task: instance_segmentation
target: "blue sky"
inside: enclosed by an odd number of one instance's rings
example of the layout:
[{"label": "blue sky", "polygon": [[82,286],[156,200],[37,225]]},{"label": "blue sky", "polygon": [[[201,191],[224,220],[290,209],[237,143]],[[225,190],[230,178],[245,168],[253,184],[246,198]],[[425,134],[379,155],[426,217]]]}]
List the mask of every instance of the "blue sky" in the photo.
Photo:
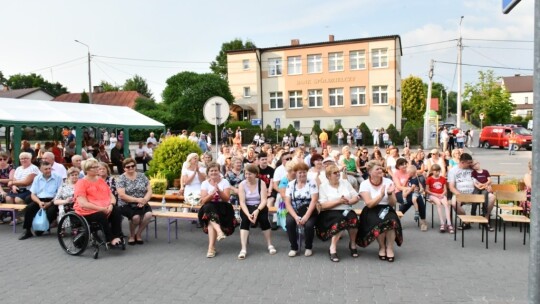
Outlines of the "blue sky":
[{"label": "blue sky", "polygon": [[[94,85],[102,80],[119,84],[136,74],[145,77],[158,102],[167,78],[182,71],[209,72],[209,65],[219,51],[222,43],[236,38],[249,39],[259,47],[268,47],[289,44],[291,39],[299,39],[301,43],[326,41],[331,33],[337,40],[397,34],[401,36],[403,45],[402,70],[403,78],[411,75],[422,77],[426,82],[430,60],[456,62],[457,54],[456,40],[420,47],[416,45],[447,41],[458,38],[460,17],[464,16],[461,31],[464,39],[463,63],[514,68],[533,69],[534,0],[524,0],[508,15],[502,15],[501,0],[370,0],[340,0],[252,1],[242,0],[220,1],[142,1],[138,0],[88,1],[31,0],[3,2],[0,11],[0,26],[3,30],[0,51],[0,70],[6,75],[35,72],[50,81],[60,82],[72,92],[79,92],[88,88],[86,55],[87,49],[73,40],[77,39],[89,45],[91,53],[95,55],[92,66],[92,81]],[[434,80],[456,90],[455,66],[436,62]],[[479,67],[463,67],[463,82],[474,82],[477,78]],[[494,69],[497,76],[508,76],[516,74],[531,75],[531,70]],[[171,61],[165,62],[113,59],[105,57],[116,57]],[[471,39],[500,40],[506,41],[485,41]],[[507,40],[521,40],[530,42],[516,42]]]}]

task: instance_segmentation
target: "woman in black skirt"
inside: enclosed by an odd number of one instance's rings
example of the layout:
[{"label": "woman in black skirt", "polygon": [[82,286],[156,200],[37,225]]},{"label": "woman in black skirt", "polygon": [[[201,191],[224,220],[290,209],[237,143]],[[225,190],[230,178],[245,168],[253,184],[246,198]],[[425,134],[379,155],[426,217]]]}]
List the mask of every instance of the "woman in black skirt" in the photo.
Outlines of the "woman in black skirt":
[{"label": "woman in black skirt", "polygon": [[229,202],[230,196],[230,186],[229,182],[221,177],[218,163],[212,162],[207,165],[207,173],[208,179],[202,182],[201,187],[201,199],[200,201],[203,205],[199,211],[198,216],[199,220],[203,227],[203,231],[208,234],[209,242],[208,247],[207,258],[214,258],[216,253],[215,246],[216,240],[220,241],[233,233],[235,228],[238,224],[235,217],[233,207]]},{"label": "woman in black skirt", "polygon": [[377,238],[379,245],[379,259],[394,263],[395,257],[393,245],[394,240],[400,247],[403,241],[401,225],[399,218],[394,209],[396,204],[395,187],[392,180],[383,177],[384,175],[383,168],[378,161],[370,161],[367,165],[369,175],[369,179],[362,182],[359,190],[360,194],[366,205],[362,211],[360,218],[359,229],[356,241],[359,246],[366,247]]},{"label": "woman in black skirt", "polygon": [[340,169],[335,165],[326,166],[326,175],[328,182],[321,184],[319,188],[319,199],[321,210],[322,210],[317,218],[316,229],[317,236],[324,241],[331,239],[329,253],[331,262],[339,262],[339,258],[337,254],[337,244],[341,236],[343,230],[347,230],[349,234],[349,248],[351,256],[355,258],[358,257],[356,245],[357,227],[357,214],[352,210],[352,206],[360,200],[359,195],[348,181],[340,178]]}]

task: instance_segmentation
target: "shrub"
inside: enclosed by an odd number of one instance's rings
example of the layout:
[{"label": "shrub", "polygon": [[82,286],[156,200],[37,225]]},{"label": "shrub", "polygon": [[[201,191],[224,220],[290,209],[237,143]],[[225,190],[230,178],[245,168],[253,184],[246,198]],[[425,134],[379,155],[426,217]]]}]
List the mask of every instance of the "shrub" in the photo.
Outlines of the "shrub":
[{"label": "shrub", "polygon": [[159,145],[154,152],[153,157],[149,164],[150,168],[147,172],[147,176],[152,176],[160,173],[164,175],[168,181],[169,185],[173,184],[174,179],[179,178],[181,174],[182,165],[186,161],[187,157],[190,153],[196,153],[200,155],[202,152],[197,144],[187,139],[184,139],[174,136],[166,139]]},{"label": "shrub", "polygon": [[158,173],[155,175],[150,177],[150,184],[152,188],[152,193],[155,194],[159,194],[163,195],[166,194],[167,185],[168,183],[166,177],[162,173]]},{"label": "shrub", "polygon": [[401,136],[404,138],[406,136],[409,138],[410,146],[419,145],[418,137],[419,131],[423,129],[423,125],[422,122],[407,121],[403,127]]},{"label": "shrub", "polygon": [[365,146],[372,145],[373,145],[373,137],[372,132],[367,125],[363,122],[362,122],[360,126],[360,129],[362,133],[363,137],[363,142]]},{"label": "shrub", "polygon": [[391,140],[393,145],[399,145],[403,142],[401,137],[399,133],[393,124],[391,124],[386,128],[386,132],[389,134],[390,140]]},{"label": "shrub", "polygon": [[344,137],[344,142],[346,145],[346,130],[344,129],[343,128],[341,124],[336,124],[336,125],[333,130],[331,134],[333,135],[330,138],[331,143],[333,144],[337,144],[337,134],[339,131],[339,129],[343,129]]}]

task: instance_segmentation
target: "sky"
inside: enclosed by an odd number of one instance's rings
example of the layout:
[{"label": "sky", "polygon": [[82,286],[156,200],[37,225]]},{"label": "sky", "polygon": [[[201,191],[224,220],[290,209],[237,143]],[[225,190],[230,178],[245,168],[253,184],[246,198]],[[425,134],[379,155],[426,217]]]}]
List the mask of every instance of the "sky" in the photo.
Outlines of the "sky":
[{"label": "sky", "polygon": [[[103,80],[113,84],[121,85],[136,74],[145,78],[157,101],[161,101],[161,94],[169,77],[184,71],[201,73],[210,72],[209,66],[219,52],[222,43],[238,38],[251,41],[261,48],[288,45],[292,39],[299,39],[301,43],[326,42],[330,33],[340,40],[400,34],[402,41],[402,77],[419,76],[427,83],[430,59],[435,60],[434,81],[441,83],[453,91],[457,91],[456,65],[457,59],[457,40],[461,31],[463,46],[463,64],[508,68],[492,68],[497,76],[532,75],[534,28],[534,0],[522,0],[508,16],[502,13],[502,0],[317,0],[273,1],[241,0],[220,1],[214,0],[183,1],[167,0],[143,1],[137,0],[91,1],[29,0],[24,1],[4,1],[0,7],[0,26],[3,30],[0,46],[0,70],[5,75],[37,73],[52,82],[59,82],[71,92],[88,91],[87,47],[73,41],[78,40],[88,45],[92,56],[92,84],[97,85]],[[463,84],[476,82],[479,71],[489,68],[463,65]]]}]

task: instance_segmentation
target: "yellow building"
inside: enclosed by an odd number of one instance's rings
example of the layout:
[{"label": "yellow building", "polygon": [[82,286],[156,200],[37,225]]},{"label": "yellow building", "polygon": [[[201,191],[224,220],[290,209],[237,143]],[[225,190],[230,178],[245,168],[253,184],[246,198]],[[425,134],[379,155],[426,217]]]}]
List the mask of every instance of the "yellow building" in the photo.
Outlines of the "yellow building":
[{"label": "yellow building", "polygon": [[401,37],[396,35],[335,41],[332,34],[327,42],[301,44],[296,38],[287,46],[231,51],[227,52],[229,86],[236,102],[230,109],[238,113],[238,119],[261,119],[263,129],[267,125],[273,126],[278,118],[283,129],[290,124],[303,133],[310,133],[314,124],[319,124],[320,128],[332,129],[338,122],[346,129],[353,128],[364,122],[372,129],[383,127],[393,124],[401,130]]}]

